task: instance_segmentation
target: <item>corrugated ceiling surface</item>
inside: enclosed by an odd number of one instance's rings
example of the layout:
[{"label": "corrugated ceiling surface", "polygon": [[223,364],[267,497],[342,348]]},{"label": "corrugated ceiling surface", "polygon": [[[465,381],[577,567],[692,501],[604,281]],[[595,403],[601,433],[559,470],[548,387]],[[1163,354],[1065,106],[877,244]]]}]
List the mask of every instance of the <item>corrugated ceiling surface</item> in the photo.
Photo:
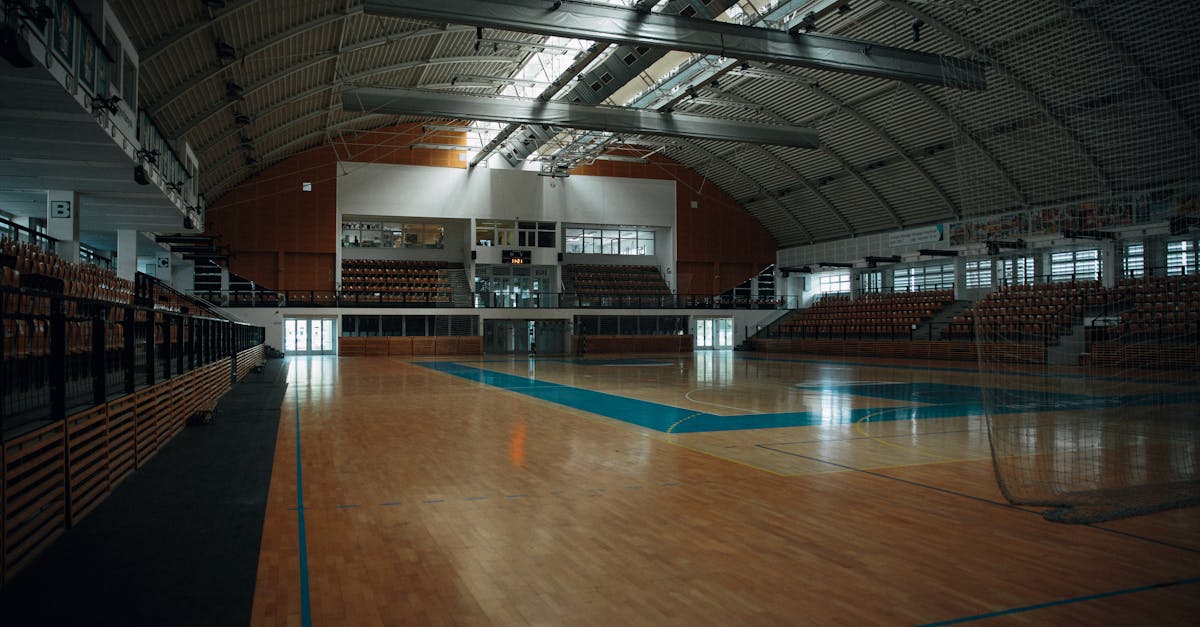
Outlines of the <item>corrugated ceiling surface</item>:
[{"label": "corrugated ceiling surface", "polygon": [[[715,84],[696,84],[696,99],[680,98],[677,110],[722,118],[816,126],[824,146],[815,150],[643,137],[624,140],[663,153],[697,170],[746,206],[786,246],[863,234],[1196,179],[1200,147],[1200,72],[1197,67],[1200,14],[1190,2],[1063,0],[1056,2],[941,0],[857,0],[848,14],[817,23],[821,32],[989,62],[987,91],[971,92],[757,62],[747,69],[734,67]],[[494,93],[530,56],[543,37],[488,30],[480,42],[473,27],[363,15],[359,0],[245,0],[212,10],[200,2],[113,0],[113,6],[143,57],[139,103],[169,136],[189,141],[202,161],[201,188],[210,202],[269,164],[347,132],[374,128],[409,118],[340,111],[341,91],[348,86],[425,86],[471,93]],[[235,58],[219,59],[217,40],[235,48]],[[912,20],[924,21],[919,43],[912,40]]]}]

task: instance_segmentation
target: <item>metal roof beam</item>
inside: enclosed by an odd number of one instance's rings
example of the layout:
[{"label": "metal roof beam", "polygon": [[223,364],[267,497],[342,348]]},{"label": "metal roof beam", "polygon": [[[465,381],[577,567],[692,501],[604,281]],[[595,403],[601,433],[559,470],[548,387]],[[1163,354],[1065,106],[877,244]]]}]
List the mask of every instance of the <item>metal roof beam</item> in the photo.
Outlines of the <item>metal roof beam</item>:
[{"label": "metal roof beam", "polygon": [[819,148],[817,130],[810,128],[726,120],[679,113],[668,114],[636,109],[541,101],[533,99],[500,98],[405,89],[357,88],[343,92],[343,108],[348,111],[427,116],[437,118],[479,120],[536,125],[547,125],[578,129],[704,139],[810,148]]},{"label": "metal roof beam", "polygon": [[514,31],[624,44],[656,47],[856,74],[957,88],[982,89],[986,87],[984,65],[976,61],[952,58],[868,42],[812,33],[794,34],[784,31],[592,4],[564,4],[551,11],[543,0],[441,0],[433,4],[426,0],[364,0],[364,13],[393,17],[412,17]]}]

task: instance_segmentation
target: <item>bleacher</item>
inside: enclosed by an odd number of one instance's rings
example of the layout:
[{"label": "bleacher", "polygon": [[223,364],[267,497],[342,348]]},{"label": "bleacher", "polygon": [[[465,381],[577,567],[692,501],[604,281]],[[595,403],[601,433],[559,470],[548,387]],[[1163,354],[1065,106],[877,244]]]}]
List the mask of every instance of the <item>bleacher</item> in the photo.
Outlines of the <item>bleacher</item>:
[{"label": "bleacher", "polygon": [[390,304],[409,303],[419,305],[451,303],[451,287],[447,263],[437,261],[365,260],[347,260],[342,261],[341,288],[344,300],[377,301]]},{"label": "bleacher", "polygon": [[828,294],[811,306],[802,310],[780,324],[778,334],[783,337],[886,337],[909,338],[912,329],[927,322],[954,300],[953,290],[938,290],[917,292],[902,292],[886,294],[866,294],[852,300],[849,295]]},{"label": "bleacher", "polygon": [[5,496],[0,518],[0,580],[8,580],[65,531],[78,522],[104,500],[112,488],[145,463],[199,413],[210,411],[231,384],[264,362],[264,329],[218,318],[201,303],[142,273],[130,282],[103,267],[68,262],[45,248],[5,238],[0,239],[0,317],[3,323],[0,352],[0,490]]},{"label": "bleacher", "polygon": [[994,291],[974,306],[964,311],[952,320],[944,336],[945,339],[1004,339],[1012,341],[1038,341],[1048,345],[1057,344],[1061,336],[1069,331],[1073,325],[1080,324],[1085,313],[1100,311],[1110,302],[1110,293],[1097,281],[1083,282],[1047,283],[1006,287]]},{"label": "bleacher", "polygon": [[587,297],[635,295],[642,296],[668,296],[672,293],[657,266],[636,265],[568,264],[563,266],[563,279],[568,291]]}]

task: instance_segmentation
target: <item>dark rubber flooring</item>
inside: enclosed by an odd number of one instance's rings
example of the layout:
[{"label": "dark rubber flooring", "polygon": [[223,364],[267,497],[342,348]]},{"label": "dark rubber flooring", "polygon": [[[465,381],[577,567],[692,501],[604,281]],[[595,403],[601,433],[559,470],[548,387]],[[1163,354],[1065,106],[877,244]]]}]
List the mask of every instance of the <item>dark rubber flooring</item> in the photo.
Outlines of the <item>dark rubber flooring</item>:
[{"label": "dark rubber flooring", "polygon": [[268,360],[263,373],[251,373],[229,391],[217,407],[209,425],[189,425],[142,468],[126,479],[102,504],[0,590],[0,624],[15,627],[28,625],[217,626],[249,624],[262,529],[287,370],[284,360]]}]

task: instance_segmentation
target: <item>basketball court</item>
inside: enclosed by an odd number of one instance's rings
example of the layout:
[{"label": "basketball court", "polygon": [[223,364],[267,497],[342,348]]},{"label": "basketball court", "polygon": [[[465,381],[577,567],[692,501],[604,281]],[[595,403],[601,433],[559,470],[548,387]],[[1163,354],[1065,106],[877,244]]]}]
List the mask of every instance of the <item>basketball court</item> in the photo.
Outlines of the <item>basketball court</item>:
[{"label": "basketball court", "polygon": [[[977,364],[817,358],[700,350],[686,355],[621,357],[289,358],[289,386],[281,420],[254,601],[254,624],[756,624],[924,624],[959,621],[1083,624],[1171,623],[1200,611],[1200,582],[1193,567],[1200,549],[1200,510],[1188,507],[1088,526],[1048,522],[1042,508],[1010,506],[997,486],[985,415],[1068,415],[1077,428],[1106,407],[1150,403],[1197,418],[1197,377],[1187,372],[1140,383],[1119,372],[1086,374],[1074,369],[1007,369],[981,375]],[[1093,455],[1149,456],[1149,473],[1194,473],[1196,444],[1175,434],[1142,433],[1140,438],[1098,439]],[[1012,428],[1027,438],[1056,438],[1025,426]]]}]

